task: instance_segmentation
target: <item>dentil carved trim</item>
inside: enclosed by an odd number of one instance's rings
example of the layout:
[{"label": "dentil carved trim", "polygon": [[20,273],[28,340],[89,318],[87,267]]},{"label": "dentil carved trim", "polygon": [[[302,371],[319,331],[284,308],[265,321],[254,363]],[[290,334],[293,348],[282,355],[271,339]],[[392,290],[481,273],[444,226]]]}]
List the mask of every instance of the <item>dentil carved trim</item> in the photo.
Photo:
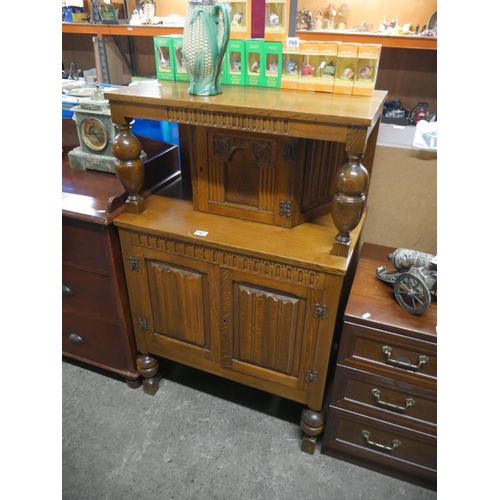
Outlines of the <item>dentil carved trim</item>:
[{"label": "dentil carved trim", "polygon": [[168,106],[165,110],[168,121],[188,124],[231,129],[263,133],[270,133],[280,135],[288,135],[288,121],[263,117],[242,116],[215,112],[209,112],[192,109],[179,109]]},{"label": "dentil carved trim", "polygon": [[316,271],[259,258],[217,249],[202,245],[190,243],[175,239],[157,236],[137,231],[131,231],[132,244],[171,254],[194,259],[230,268],[302,285],[309,287],[322,289],[324,285],[324,275]]}]

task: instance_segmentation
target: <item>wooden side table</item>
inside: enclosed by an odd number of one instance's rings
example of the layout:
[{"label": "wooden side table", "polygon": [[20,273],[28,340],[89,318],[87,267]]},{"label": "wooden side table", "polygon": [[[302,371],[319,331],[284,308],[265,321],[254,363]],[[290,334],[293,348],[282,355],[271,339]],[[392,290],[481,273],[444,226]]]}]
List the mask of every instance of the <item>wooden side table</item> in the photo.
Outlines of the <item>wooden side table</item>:
[{"label": "wooden side table", "polygon": [[346,308],[336,367],[328,405],[326,425],[322,448],[322,453],[433,489],[437,486],[437,302],[432,302],[428,310],[419,316],[412,315],[397,304],[392,288],[375,277],[375,269],[380,266],[392,267],[387,257],[395,249],[366,243],[363,247]]}]

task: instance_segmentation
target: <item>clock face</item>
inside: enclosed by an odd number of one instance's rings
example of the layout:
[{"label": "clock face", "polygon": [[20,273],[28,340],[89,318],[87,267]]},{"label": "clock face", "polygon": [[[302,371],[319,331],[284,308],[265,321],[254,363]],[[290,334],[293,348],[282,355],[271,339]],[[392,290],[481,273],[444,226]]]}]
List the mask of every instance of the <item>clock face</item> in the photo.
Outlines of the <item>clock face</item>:
[{"label": "clock face", "polygon": [[82,139],[89,148],[95,151],[100,151],[104,149],[108,142],[108,136],[105,125],[98,119],[93,117],[88,117],[81,122],[80,131]]}]

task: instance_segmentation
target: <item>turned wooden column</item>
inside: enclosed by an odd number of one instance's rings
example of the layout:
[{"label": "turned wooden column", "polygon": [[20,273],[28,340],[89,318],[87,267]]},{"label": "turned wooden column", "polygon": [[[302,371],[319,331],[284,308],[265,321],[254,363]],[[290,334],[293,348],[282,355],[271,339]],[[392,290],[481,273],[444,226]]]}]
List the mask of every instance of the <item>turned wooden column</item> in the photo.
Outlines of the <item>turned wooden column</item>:
[{"label": "turned wooden column", "polygon": [[116,174],[118,179],[128,193],[128,197],[125,203],[126,212],[138,215],[145,210],[145,201],[139,193],[144,181],[144,164],[140,157],[142,149],[139,139],[132,134],[130,125],[132,118],[125,118],[125,123],[118,125],[118,135],[113,139],[112,150],[115,158],[115,164]]},{"label": "turned wooden column", "polygon": [[138,371],[144,378],[142,383],[144,392],[150,395],[155,395],[159,388],[159,382],[162,377],[160,372],[159,374],[159,366],[158,361],[154,358],[148,355],[138,355],[136,362]]},{"label": "turned wooden column", "polygon": [[366,202],[366,194],[369,183],[369,175],[368,171],[360,162],[362,154],[348,154],[348,162],[338,169],[334,182],[334,193],[332,203],[332,217],[334,224],[338,231],[337,235],[334,242],[331,253],[338,256],[347,257],[351,241],[350,232],[356,228],[361,219]]}]

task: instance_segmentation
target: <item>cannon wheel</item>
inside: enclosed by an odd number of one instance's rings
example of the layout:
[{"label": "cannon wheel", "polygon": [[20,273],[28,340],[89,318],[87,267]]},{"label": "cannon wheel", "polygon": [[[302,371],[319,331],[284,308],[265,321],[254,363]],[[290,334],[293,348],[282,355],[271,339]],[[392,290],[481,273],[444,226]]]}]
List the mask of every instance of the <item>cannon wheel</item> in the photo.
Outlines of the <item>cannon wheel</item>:
[{"label": "cannon wheel", "polygon": [[415,315],[419,315],[427,310],[431,302],[431,294],[421,279],[410,273],[402,273],[396,279],[394,285],[394,292],[397,302],[406,310]]}]

